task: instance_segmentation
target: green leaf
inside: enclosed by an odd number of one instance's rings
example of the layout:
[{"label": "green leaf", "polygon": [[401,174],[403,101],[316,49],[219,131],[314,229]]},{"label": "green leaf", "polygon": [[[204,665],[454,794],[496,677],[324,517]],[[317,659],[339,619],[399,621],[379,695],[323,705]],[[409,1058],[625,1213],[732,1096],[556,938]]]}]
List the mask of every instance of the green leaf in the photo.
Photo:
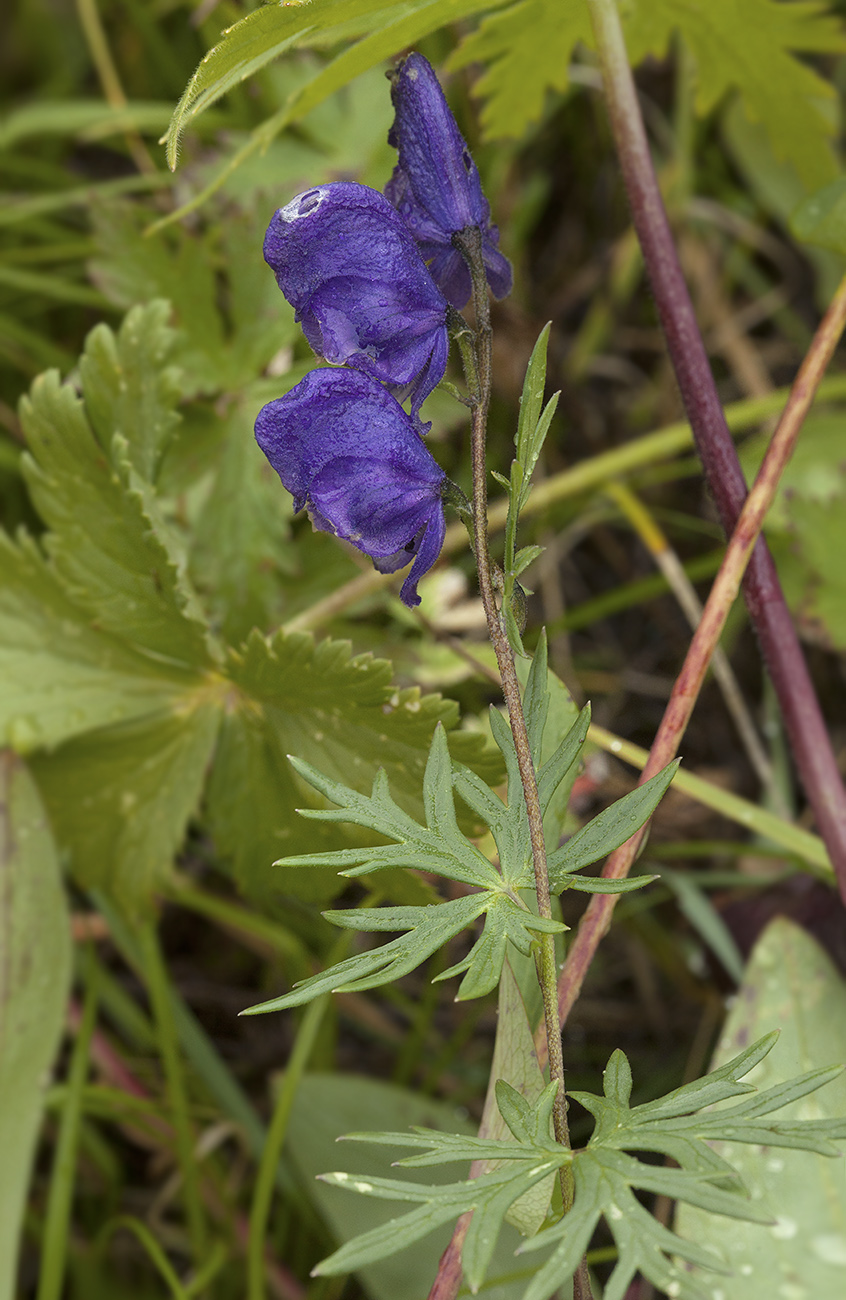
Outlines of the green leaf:
[{"label": "green leaf", "polygon": [[846,542],[846,476],[841,472],[836,476],[842,491],[827,502],[815,502],[806,498],[797,498],[790,503],[791,531],[794,538],[792,550],[802,565],[805,580],[799,608],[801,622],[807,633],[833,649],[846,649],[846,572],[841,560]]},{"label": "green leaf", "polygon": [[0,741],[25,754],[41,747],[51,748],[83,732],[179,706],[182,699],[199,685],[199,675],[176,664],[156,662],[116,636],[96,629],[89,617],[71,600],[33,541],[23,538],[16,547],[0,532]]},{"label": "green leaf", "polygon": [[468,1274],[468,1283],[474,1292],[482,1284],[504,1218],[511,1205],[554,1171],[554,1161],[531,1161],[504,1167],[491,1174],[464,1183],[427,1185],[391,1179],[335,1174],[322,1175],[322,1180],[334,1186],[348,1188],[366,1196],[416,1203],[419,1208],[349,1242],[319,1264],[312,1272],[319,1277],[337,1275],[391,1255],[415,1243],[441,1224],[452,1221],[469,1210],[475,1212],[463,1247],[475,1264],[475,1271]]},{"label": "green leaf", "polygon": [[279,860],[278,867],[342,867],[346,876],[371,874],[383,868],[411,868],[440,875],[483,890],[458,900],[421,907],[365,909],[325,913],[327,919],[343,927],[368,931],[408,931],[379,949],[351,958],[297,986],[293,992],[249,1010],[254,1013],[282,1009],[308,1001],[324,992],[361,990],[394,981],[417,967],[456,934],[485,913],[485,926],[482,935],[459,963],[437,976],[440,981],[465,972],[456,997],[461,1000],[482,996],[497,986],[509,944],[528,956],[538,933],[557,933],[567,928],[562,923],[537,917],[514,895],[506,891],[498,872],[461,833],[455,815],[452,786],[452,765],[443,728],[438,724],[432,741],[424,779],[425,829],[408,816],[391,797],[384,770],[378,771],[369,797],[326,777],[301,760],[291,759],[296,771],[338,808],[303,810],[308,819],[324,822],[349,822],[390,837],[395,843],[373,847],[343,849]]},{"label": "green leaf", "polygon": [[[833,179],[836,168],[831,141],[836,131],[835,94],[831,85],[793,53],[844,52],[846,41],[839,18],[826,12],[828,6],[813,0],[711,0],[705,5],[686,0],[629,0],[622,13],[629,56],[634,66],[650,55],[665,58],[674,32],[680,32],[691,54],[696,76],[696,110],[705,117],[730,91],[738,94],[749,119],[764,123],[777,158],[790,160],[808,188],[818,187]],[[571,0],[564,8],[554,0],[526,0],[487,19],[463,42],[450,61],[451,68],[479,62],[491,65],[476,85],[485,99],[481,120],[489,138],[521,138],[529,124],[540,120],[548,90],[565,91],[568,85],[568,67],[579,41],[593,48],[593,35],[585,0]]]},{"label": "green leaf", "polygon": [[237,403],[226,417],[226,435],[213,485],[196,521],[190,559],[191,575],[222,635],[232,645],[239,645],[255,627],[264,633],[281,624],[285,613],[284,589],[278,578],[281,571],[289,575],[296,569],[296,553],[290,539],[290,508],[276,476],[254,439],[253,429],[257,405],[246,401]]},{"label": "green leaf", "polygon": [[[740,1222],[718,1224],[697,1210],[683,1207],[677,1212],[676,1232],[705,1246],[720,1248],[732,1272],[720,1285],[727,1300],[766,1300],[786,1287],[800,1288],[809,1296],[839,1295],[846,1264],[846,1193],[841,1166],[820,1157],[769,1148],[785,1145],[767,1138],[764,1151],[717,1144],[718,1153],[731,1159],[755,1199],[775,1220],[770,1230],[749,1230]],[[751,1079],[770,1093],[777,1088],[787,1105],[778,1130],[797,1122],[803,1128],[846,1113],[846,1079],[842,1074],[824,1092],[808,1100],[803,1088],[792,1097],[792,1084],[783,1082],[797,1070],[810,1071],[809,1084],[826,1063],[839,1064],[846,1060],[846,985],[822,950],[807,933],[784,918],[771,923],[757,943],[747,965],[744,982],[735,1001],[716,1052],[715,1063],[719,1063],[744,1040],[777,1022],[781,1032],[778,1050],[756,1066]],[[731,1109],[753,1116],[757,1093]]]},{"label": "green leaf", "polygon": [[[106,336],[102,327],[90,338],[81,366],[88,381],[84,393],[97,417],[100,441],[93,430],[86,403],[52,371],[39,378],[21,405],[21,419],[33,460],[25,462],[25,472],[34,504],[49,530],[43,542],[58,576],[75,602],[92,616],[103,629],[121,635],[157,657],[199,667],[210,667],[213,662],[204,619],[184,573],[185,561],[172,531],[164,522],[150,485],[133,467],[133,458],[147,455],[142,444],[134,448],[120,428],[107,429],[103,422],[122,413],[129,433],[154,445],[160,434],[162,378],[147,352],[147,365],[143,354],[150,339],[138,329],[145,316],[136,314],[126,322],[114,346],[126,361],[136,340],[142,351],[135,358],[141,373],[132,379],[137,403],[145,394],[155,421],[150,430],[128,422],[103,361]],[[148,310],[154,321],[161,318],[157,307]]]},{"label": "green leaf", "polygon": [[[505,1082],[497,1086],[497,1100],[513,1135],[510,1141],[459,1137],[418,1129],[411,1133],[355,1133],[354,1139],[419,1151],[397,1163],[408,1168],[472,1159],[502,1161],[497,1171],[473,1182],[422,1189],[398,1180],[358,1178],[337,1183],[367,1195],[420,1203],[421,1208],[391,1222],[397,1234],[392,1247],[389,1233],[368,1234],[323,1262],[319,1271],[335,1272],[352,1260],[377,1259],[426,1232],[448,1205],[453,1216],[474,1209],[480,1220],[467,1280],[472,1291],[481,1286],[492,1247],[491,1240],[516,1192],[523,1196],[558,1167],[571,1166],[575,1191],[573,1208],[558,1222],[522,1244],[519,1253],[553,1248],[551,1256],[535,1273],[523,1300],[545,1300],[572,1277],[599,1221],[604,1218],[617,1247],[617,1262],[604,1290],[604,1300],[622,1300],[636,1273],[681,1300],[702,1300],[711,1295],[691,1275],[687,1264],[718,1273],[729,1272],[718,1251],[682,1238],[651,1217],[634,1192],[659,1194],[731,1220],[771,1225],[772,1217],[742,1191],[737,1173],[709,1144],[724,1130],[732,1141],[754,1146],[782,1140],[780,1122],[757,1123],[758,1118],[830,1082],[834,1072],[824,1069],[762,1094],[740,1081],[766,1057],[778,1035],[770,1033],[705,1078],[630,1110],[631,1072],[623,1053],[615,1051],[605,1071],[603,1096],[574,1091],[571,1095],[597,1118],[588,1147],[571,1152],[558,1146],[550,1136],[550,1113],[555,1085],[546,1087],[533,1104]],[[790,1139],[815,1151],[825,1134],[846,1133],[846,1119],[830,1121],[798,1120],[790,1125]],[[656,1152],[673,1158],[679,1168],[642,1161],[632,1151]],[[747,1100],[729,1109],[712,1109],[715,1103],[746,1095]]]},{"label": "green leaf", "polygon": [[493,7],[498,0],[408,0],[400,5],[386,6],[385,0],[314,0],[308,5],[266,6],[253,12],[225,32],[224,39],[205,56],[185,90],[165,136],[169,167],[176,167],[180,137],[187,124],[229,90],[292,47],[333,44],[369,32],[292,94],[287,105],[267,124],[270,138],[286,125],[304,116],[311,108],[366,69],[413,44],[432,31],[481,10]]},{"label": "green leaf", "polygon": [[610,806],[592,820],[549,858],[550,887],[556,892],[572,886],[570,874],[597,861],[621,845],[645,823],[652,814],[678,769],[680,760],[675,760],[654,777]]},{"label": "green leaf", "polygon": [[198,693],[185,699],[181,708],[77,736],[51,754],[35,754],[30,762],[61,844],[69,851],[74,876],[84,887],[103,887],[129,914],[137,914],[148,906],[152,895],[166,884],[174,857],[181,845],[189,819],[197,811],[221,719],[221,700]]},{"label": "green leaf", "polygon": [[[544,1076],[539,1066],[526,1008],[510,960],[506,957],[500,981],[495,1045],[483,1115],[479,1131],[479,1138],[509,1141],[511,1136],[497,1101],[497,1086],[503,1082],[508,1084],[530,1103],[536,1103],[544,1089]],[[524,1236],[534,1235],[545,1220],[551,1201],[555,1177],[554,1172],[546,1181],[538,1184],[511,1206],[505,1217]],[[490,1173],[497,1167],[496,1162],[481,1162],[472,1172]]]},{"label": "green leaf", "polygon": [[338,925],[369,932],[407,930],[406,934],[374,950],[346,959],[322,973],[298,983],[290,993],[248,1008],[240,1014],[251,1015],[287,1009],[307,1003],[326,992],[346,992],[361,991],[394,982],[415,969],[481,914],[489,903],[489,895],[484,893],[425,907],[408,907],[352,910],[348,912],[326,912],[326,918]]},{"label": "green leaf", "polygon": [[[156,210],[139,205],[113,203],[94,209],[94,231],[98,250],[90,265],[93,279],[114,303],[123,307],[161,297],[169,299],[180,333],[175,356],[183,372],[182,387],[186,393],[241,393],[262,373],[274,357],[298,336],[292,312],[259,254],[267,216],[256,211],[246,213],[229,203],[223,218],[210,222],[199,240],[196,230],[177,225],[151,236],[145,229]],[[326,166],[316,150],[307,157],[314,168]],[[286,391],[281,379],[277,395]]]},{"label": "green leaf", "polygon": [[[230,651],[225,673],[231,686],[208,788],[207,806],[210,828],[220,853],[232,862],[236,878],[248,892],[291,889],[301,897],[324,900],[339,891],[335,871],[269,867],[276,858],[350,845],[351,834],[335,832],[332,825],[297,818],[293,811],[304,804],[321,808],[324,800],[299,778],[287,759],[292,753],[319,765],[329,780],[367,787],[380,767],[390,774],[392,795],[404,812],[418,818],[422,811],[420,795],[425,759],[435,726],[440,720],[450,732],[452,752],[495,781],[500,768],[480,736],[454,730],[458,719],[458,706],[435,695],[422,696],[416,688],[396,689],[391,682],[391,664],[366,654],[353,657],[349,643],[328,639],[316,644],[309,634],[280,632],[269,641],[254,632],[239,651]],[[243,789],[250,789],[250,800],[244,800]]]},{"label": "green leaf", "polygon": [[487,138],[521,138],[529,125],[541,119],[549,90],[565,93],[569,85],[569,67],[578,42],[592,44],[592,27],[585,0],[569,0],[564,6],[557,0],[523,0],[503,12],[485,18],[476,31],[467,36],[449,60],[447,66],[452,69],[479,62],[490,66],[476,84],[476,91],[485,101],[480,116]]},{"label": "green leaf", "polygon": [[3,955],[0,965],[0,1149],[4,1153],[0,1165],[0,1298],[11,1300],[15,1293],[18,1242],[47,1084],[63,1031],[71,968],[71,940],[69,915],[57,854],[34,783],[22,763],[8,752],[0,752],[0,951]]},{"label": "green leaf", "polygon": [[[296,1097],[286,1147],[304,1195],[310,1197],[338,1245],[382,1224],[394,1214],[391,1203],[375,1197],[352,1196],[316,1179],[320,1172],[330,1168],[351,1174],[356,1181],[362,1150],[351,1142],[338,1142],[338,1135],[381,1125],[395,1130],[425,1124],[453,1135],[472,1135],[475,1127],[456,1106],[380,1081],[351,1074],[320,1074],[307,1076]],[[421,1300],[421,1279],[424,1287],[436,1274],[439,1257],[449,1242],[453,1224],[447,1223],[428,1237],[393,1257],[363,1267],[357,1275],[371,1300]],[[495,1300],[521,1300],[526,1280],[514,1279],[515,1263],[512,1252],[519,1241],[514,1230],[506,1227],[490,1270],[491,1276],[511,1275],[511,1280],[497,1284]],[[384,1147],[368,1151],[368,1165],[372,1175],[391,1177],[395,1150]],[[449,1180],[446,1171],[428,1170],[424,1181]],[[412,1170],[405,1177],[418,1177]]]},{"label": "green leaf", "polygon": [[171,308],[168,302],[153,299],[146,307],[136,306],[128,313],[118,334],[101,324],[90,333],[80,365],[87,417],[103,451],[109,456],[114,436],[125,440],[128,459],[134,470],[149,483],[156,482],[163,454],[167,450],[180,420],[175,408],[181,394],[177,370],[167,365],[173,351],[175,335],[168,325]]},{"label": "green leaf", "polygon": [[318,866],[333,865],[346,868],[343,874],[350,876],[369,874],[383,867],[401,866],[425,869],[472,886],[498,888],[501,883],[499,874],[489,861],[461,834],[455,817],[451,779],[452,769],[444,729],[439,724],[433,737],[424,779],[425,829],[404,812],[391,797],[384,769],[378,771],[369,797],[330,779],[300,759],[292,758],[293,767],[310,785],[339,807],[335,809],[301,810],[301,814],[314,820],[347,822],[371,829],[394,840],[395,844],[282,859],[278,865]]},{"label": "green leaf", "polygon": [[321,31],[348,21],[382,13],[385,9],[384,0],[313,0],[309,5],[262,6],[223,32],[223,40],[206,54],[189,82],[173,115],[166,136],[168,165],[173,169],[177,162],[179,139],[187,124],[234,87],[296,44],[306,43]]},{"label": "green leaf", "polygon": [[800,241],[829,249],[837,253],[846,254],[846,178],[841,177],[806,198],[794,212],[790,222],[792,232]]}]

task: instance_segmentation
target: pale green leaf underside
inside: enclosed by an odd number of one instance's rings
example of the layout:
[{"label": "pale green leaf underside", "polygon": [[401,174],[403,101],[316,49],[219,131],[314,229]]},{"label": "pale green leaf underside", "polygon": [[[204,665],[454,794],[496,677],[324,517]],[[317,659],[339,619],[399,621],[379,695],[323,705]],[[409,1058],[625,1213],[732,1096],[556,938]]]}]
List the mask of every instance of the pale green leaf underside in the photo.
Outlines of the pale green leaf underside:
[{"label": "pale green leaf underside", "polygon": [[305,116],[316,105],[360,73],[408,47],[431,32],[481,10],[493,8],[503,0],[412,0],[386,7],[384,0],[310,0],[309,4],[268,5],[254,11],[224,33],[222,41],[207,53],[182,95],[165,137],[169,167],[176,166],[180,136],[188,123],[236,85],[291,48],[307,46],[323,47],[361,37],[293,93],[287,104],[256,133],[253,140],[270,139],[286,125]]},{"label": "pale green leaf underside", "polygon": [[58,857],[43,808],[33,782],[23,763],[7,751],[0,756],[0,1019],[0,1296],[13,1296],[20,1230],[47,1084],[64,1027],[71,972],[72,947],[69,912]]},{"label": "pale green leaf underside", "polygon": [[[835,1117],[846,1113],[846,1078],[836,1065],[846,1059],[846,984],[825,953],[806,931],[781,917],[770,924],[759,939],[747,963],[743,984],[728,1017],[714,1060],[721,1061],[736,1050],[737,1044],[775,1022],[781,1027],[778,1049],[757,1065],[751,1077],[761,1090],[746,1101],[748,1115],[760,1095],[780,1093],[785,1107],[778,1124],[781,1137],[794,1125],[816,1124],[824,1141]],[[774,1228],[761,1234],[741,1222],[718,1224],[696,1210],[683,1206],[676,1218],[676,1228],[683,1237],[720,1249],[733,1273],[720,1283],[726,1300],[769,1300],[787,1285],[803,1285],[809,1298],[840,1295],[846,1266],[846,1189],[842,1163],[785,1149],[790,1143],[761,1138],[762,1144],[778,1148],[761,1153],[752,1148],[718,1144],[716,1151],[733,1162],[756,1201],[772,1214]],[[825,1091],[812,1094],[811,1084],[828,1062],[836,1079]],[[797,1083],[790,1076],[804,1070]]]}]

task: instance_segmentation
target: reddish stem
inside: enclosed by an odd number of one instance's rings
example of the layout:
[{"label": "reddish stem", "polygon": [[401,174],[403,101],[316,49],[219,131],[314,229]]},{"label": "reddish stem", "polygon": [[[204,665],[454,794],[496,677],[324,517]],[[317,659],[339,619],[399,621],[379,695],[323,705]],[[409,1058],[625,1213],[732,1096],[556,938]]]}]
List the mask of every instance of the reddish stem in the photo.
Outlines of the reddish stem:
[{"label": "reddish stem", "polygon": [[[598,45],[611,124],[636,229],[686,411],[709,484],[727,535],[733,532],[748,492],[723,411],[677,255],[652,160],[614,0],[589,0]],[[839,879],[846,879],[846,794],[813,685],[768,547],[762,538],[752,554],[743,587],[747,607],[778,697],[799,776]]]}]

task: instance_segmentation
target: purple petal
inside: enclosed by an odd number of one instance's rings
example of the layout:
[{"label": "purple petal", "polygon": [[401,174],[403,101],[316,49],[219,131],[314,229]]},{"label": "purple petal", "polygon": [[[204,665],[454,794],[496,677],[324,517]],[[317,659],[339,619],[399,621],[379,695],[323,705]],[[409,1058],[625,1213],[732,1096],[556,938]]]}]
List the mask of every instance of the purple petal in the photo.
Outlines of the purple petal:
[{"label": "purple petal", "polygon": [[471,281],[462,257],[452,248],[452,235],[472,225],[480,229],[483,239],[483,257],[491,289],[497,299],[505,296],[511,290],[511,267],[496,247],[499,233],[490,221],[490,209],[482,191],[478,171],[448,105],[433,69],[422,56],[414,52],[398,67],[392,77],[392,99],[397,113],[387,140],[399,150],[399,161],[384,191],[416,239],[433,279],[451,305],[461,310],[471,295]]},{"label": "purple petal", "polygon": [[[398,388],[413,383],[424,370],[428,376],[422,386],[429,392],[443,377],[447,357],[446,303],[426,269],[411,233],[390,203],[376,191],[354,183],[340,182],[322,186],[298,196],[273,216],[265,238],[264,253],[282,291],[295,308],[308,341],[317,353],[333,363],[350,365]],[[433,358],[444,361],[438,374],[433,368]]]},{"label": "purple petal", "polygon": [[316,526],[345,539],[370,556],[382,571],[393,572],[414,559],[414,566],[402,589],[402,598],[409,604],[419,603],[415,585],[436,560],[442,545],[445,526],[441,493],[444,474],[418,435],[412,420],[392,396],[375,380],[353,370],[318,370],[306,376],[291,392],[261,409],[256,424],[256,438],[299,509],[306,505]]}]

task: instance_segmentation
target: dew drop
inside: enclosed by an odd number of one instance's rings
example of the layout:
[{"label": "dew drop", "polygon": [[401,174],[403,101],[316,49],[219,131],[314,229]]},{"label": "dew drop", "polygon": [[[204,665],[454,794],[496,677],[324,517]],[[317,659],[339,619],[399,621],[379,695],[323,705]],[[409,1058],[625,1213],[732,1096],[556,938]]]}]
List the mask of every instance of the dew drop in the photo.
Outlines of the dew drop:
[{"label": "dew drop", "polygon": [[811,1249],[823,1262],[841,1267],[846,1267],[846,1235],[833,1233],[818,1235],[811,1240]]}]

